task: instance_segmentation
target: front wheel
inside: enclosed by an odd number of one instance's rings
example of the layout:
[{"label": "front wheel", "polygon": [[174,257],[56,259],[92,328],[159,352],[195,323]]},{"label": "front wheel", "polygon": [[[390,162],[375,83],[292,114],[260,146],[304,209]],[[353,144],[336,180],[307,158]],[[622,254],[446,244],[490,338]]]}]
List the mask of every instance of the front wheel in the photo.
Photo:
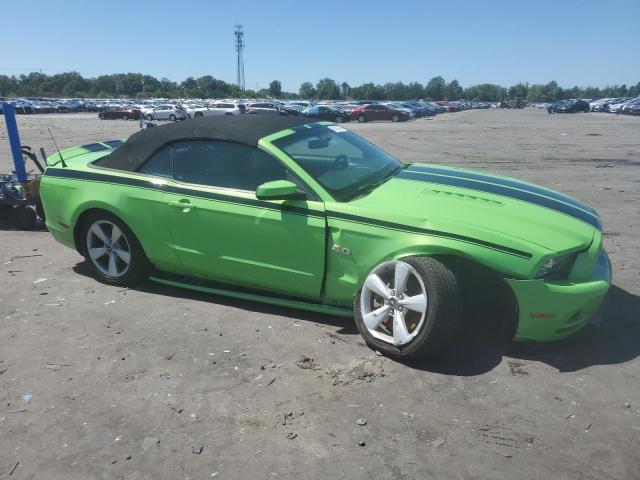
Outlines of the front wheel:
[{"label": "front wheel", "polygon": [[365,123],[366,121],[366,117],[363,115],[359,115],[357,118],[358,123]]},{"label": "front wheel", "polygon": [[145,120],[150,121],[154,118],[153,117],[151,114],[146,114],[145,116]]},{"label": "front wheel", "polygon": [[391,117],[391,121],[394,122],[399,122],[400,120],[400,119],[399,115],[395,114]]},{"label": "front wheel", "polygon": [[390,356],[407,360],[427,356],[437,355],[445,349],[459,325],[461,317],[461,297],[455,275],[446,265],[431,257],[407,257],[400,260],[391,260],[378,265],[367,277],[361,290],[355,301],[356,325],[360,333],[370,347]]},{"label": "front wheel", "polygon": [[335,122],[338,123],[343,123],[344,121],[344,117],[340,115],[339,115],[335,117]]},{"label": "front wheel", "polygon": [[80,237],[82,253],[90,266],[96,278],[108,284],[123,286],[133,286],[146,279],[149,268],[149,263],[139,242],[128,226],[117,217],[107,212],[97,211],[90,214],[84,221]]},{"label": "front wheel", "polygon": [[175,121],[174,122],[176,121],[176,116],[173,114],[172,113],[169,117],[170,122],[171,121]]}]

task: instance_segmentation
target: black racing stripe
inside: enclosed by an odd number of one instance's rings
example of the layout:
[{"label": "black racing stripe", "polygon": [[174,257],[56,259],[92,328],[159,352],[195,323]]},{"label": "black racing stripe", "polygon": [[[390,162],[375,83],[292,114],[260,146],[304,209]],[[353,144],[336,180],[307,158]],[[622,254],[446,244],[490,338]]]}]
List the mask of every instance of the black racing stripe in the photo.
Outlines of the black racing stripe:
[{"label": "black racing stripe", "polygon": [[91,152],[96,152],[104,150],[107,150],[109,147],[100,143],[93,143],[91,144],[86,144],[81,146],[81,148],[83,148]]},{"label": "black racing stripe", "polygon": [[154,183],[149,180],[118,176],[94,172],[81,171],[69,169],[55,169],[49,168],[45,171],[45,175],[54,177],[103,182],[157,190],[162,190],[170,193],[231,203],[244,205],[302,215],[323,218],[324,214],[322,212],[296,206],[271,203],[257,199],[247,198],[210,192],[164,184],[160,184]]},{"label": "black racing stripe", "polygon": [[95,172],[82,171],[62,168],[57,168],[55,169],[49,168],[45,170],[44,175],[60,178],[65,178],[83,180],[104,182],[151,189],[158,189],[161,187],[147,180],[106,174]]},{"label": "black racing stripe", "polygon": [[359,223],[415,233],[452,239],[474,244],[524,258],[531,259],[533,254],[502,245],[477,239],[470,237],[453,233],[417,227],[385,221],[352,215],[340,212],[331,211],[327,211],[327,216],[330,217]]},{"label": "black racing stripe", "polygon": [[452,176],[492,183],[522,190],[552,198],[559,201],[564,202],[591,213],[595,216],[598,216],[592,207],[564,194],[535,185],[528,184],[517,180],[501,178],[490,175],[477,172],[473,172],[438,166],[424,165],[413,164],[404,171],[433,173],[434,174]]},{"label": "black racing stripe", "polygon": [[554,199],[504,186],[482,182],[475,180],[424,173],[409,172],[405,170],[396,176],[396,178],[420,181],[476,190],[507,197],[538,205],[573,217],[589,224],[596,228],[601,229],[600,219],[592,214],[580,209]]}]

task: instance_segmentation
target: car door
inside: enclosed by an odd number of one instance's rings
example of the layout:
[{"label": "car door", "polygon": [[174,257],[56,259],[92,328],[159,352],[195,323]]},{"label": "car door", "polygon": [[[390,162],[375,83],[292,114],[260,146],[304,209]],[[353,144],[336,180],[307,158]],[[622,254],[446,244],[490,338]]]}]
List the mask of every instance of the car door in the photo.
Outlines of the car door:
[{"label": "car door", "polygon": [[380,110],[380,105],[374,104],[373,104],[366,107],[367,113],[367,119],[370,120],[379,120],[381,119]]},{"label": "car door", "polygon": [[168,227],[176,254],[180,260],[185,273],[224,282],[313,299],[320,297],[324,271],[326,222],[323,204],[307,189],[307,199],[265,201],[257,199],[255,192],[257,186],[270,180],[287,179],[296,181],[303,190],[305,186],[295,179],[278,160],[262,150],[230,142],[203,140],[174,143],[172,153],[174,180],[167,185],[165,195],[168,211]]},{"label": "car door", "polygon": [[164,105],[160,106],[159,106],[154,109],[154,118],[160,120],[165,120],[169,118],[169,111],[168,106]]}]

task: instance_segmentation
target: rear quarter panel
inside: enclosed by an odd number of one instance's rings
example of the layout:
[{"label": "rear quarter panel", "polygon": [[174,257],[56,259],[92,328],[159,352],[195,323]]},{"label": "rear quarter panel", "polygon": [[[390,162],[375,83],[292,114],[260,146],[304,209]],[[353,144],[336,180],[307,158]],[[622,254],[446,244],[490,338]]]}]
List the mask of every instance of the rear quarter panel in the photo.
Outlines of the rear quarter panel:
[{"label": "rear quarter panel", "polygon": [[[93,209],[100,209],[114,214],[127,224],[137,237],[150,261],[160,268],[174,270],[178,262],[171,248],[168,230],[165,223],[166,207],[162,201],[163,193],[147,176],[121,175],[110,172],[110,178],[99,181],[80,178],[61,177],[57,175],[69,175],[79,177],[97,170],[86,167],[78,169],[65,169],[49,167],[46,171],[41,183],[41,194],[47,220],[47,226],[57,240],[72,248],[80,248],[74,240],[74,232],[81,227],[82,215]],[[145,187],[131,186],[117,183],[118,177],[141,179],[149,184]]]}]

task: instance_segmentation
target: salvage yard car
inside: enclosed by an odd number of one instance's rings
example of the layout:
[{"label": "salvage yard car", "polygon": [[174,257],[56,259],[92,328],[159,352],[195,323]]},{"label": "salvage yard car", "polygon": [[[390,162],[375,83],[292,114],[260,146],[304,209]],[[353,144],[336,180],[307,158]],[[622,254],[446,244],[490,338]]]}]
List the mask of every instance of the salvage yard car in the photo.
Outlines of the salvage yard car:
[{"label": "salvage yard car", "polygon": [[362,123],[370,121],[385,120],[394,122],[405,121],[409,119],[410,115],[404,110],[400,110],[389,107],[386,105],[374,103],[376,104],[363,105],[351,111],[351,119]]},{"label": "salvage yard car", "polygon": [[169,120],[171,121],[184,120],[188,117],[187,112],[182,106],[178,105],[160,105],[153,108],[152,110],[145,114],[145,119],[150,120]]},{"label": "salvage yard car", "polygon": [[570,113],[585,112],[585,113],[590,111],[590,107],[589,103],[583,100],[579,99],[573,100],[563,100],[555,102],[548,106],[547,110],[549,114],[554,113]]},{"label": "salvage yard car", "polygon": [[500,319],[500,332],[518,340],[548,341],[563,338],[581,329],[598,310],[611,282],[611,267],[604,249],[600,218],[591,207],[555,191],[513,179],[438,165],[404,164],[357,135],[336,124],[302,117],[256,115],[200,118],[140,131],[124,142],[104,142],[67,149],[50,157],[40,187],[48,228],[57,241],[82,253],[94,275],[107,284],[132,286],[149,278],[163,284],[335,315],[351,316],[368,345],[388,355],[407,359],[440,352],[455,336],[463,315],[471,318],[481,313]]},{"label": "salvage yard car", "polygon": [[107,107],[98,113],[98,118],[102,120],[112,119],[135,120],[139,119],[141,112],[140,110],[132,108],[120,107]]}]

